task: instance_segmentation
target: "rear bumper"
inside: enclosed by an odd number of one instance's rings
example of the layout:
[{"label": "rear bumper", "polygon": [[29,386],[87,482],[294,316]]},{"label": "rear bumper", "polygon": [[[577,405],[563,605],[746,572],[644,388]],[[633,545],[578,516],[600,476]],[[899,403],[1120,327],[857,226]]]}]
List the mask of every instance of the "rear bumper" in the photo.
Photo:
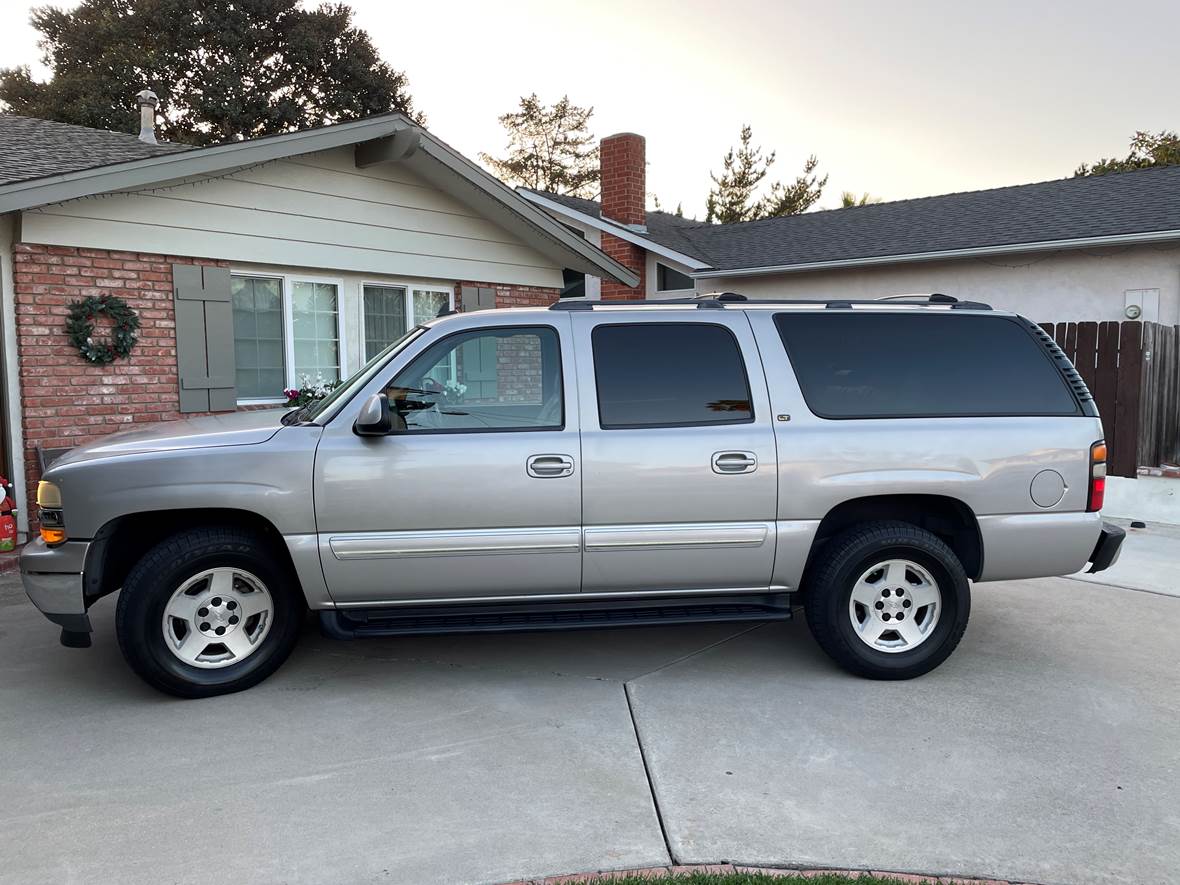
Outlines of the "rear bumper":
[{"label": "rear bumper", "polygon": [[1123,528],[1108,522],[1104,522],[1098,541],[1089,559],[1090,567],[1086,573],[1093,573],[1105,570],[1117,562],[1126,533]]},{"label": "rear bumper", "polygon": [[83,588],[83,569],[89,544],[85,542],[70,542],[50,548],[39,538],[25,545],[20,558],[21,578],[26,593],[35,606],[52,622],[72,632],[91,632]]}]

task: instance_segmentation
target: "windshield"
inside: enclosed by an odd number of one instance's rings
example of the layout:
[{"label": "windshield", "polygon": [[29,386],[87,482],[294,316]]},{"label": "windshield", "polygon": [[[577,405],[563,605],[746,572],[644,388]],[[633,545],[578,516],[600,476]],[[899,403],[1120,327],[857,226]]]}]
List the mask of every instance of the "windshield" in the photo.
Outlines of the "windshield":
[{"label": "windshield", "polygon": [[393,342],[371,359],[354,374],[322,400],[310,404],[295,412],[287,413],[293,417],[289,422],[306,421],[314,421],[321,415],[326,414],[333,404],[346,401],[360,389],[364,387],[372,377],[389,358],[426,330],[423,326],[417,326]]}]

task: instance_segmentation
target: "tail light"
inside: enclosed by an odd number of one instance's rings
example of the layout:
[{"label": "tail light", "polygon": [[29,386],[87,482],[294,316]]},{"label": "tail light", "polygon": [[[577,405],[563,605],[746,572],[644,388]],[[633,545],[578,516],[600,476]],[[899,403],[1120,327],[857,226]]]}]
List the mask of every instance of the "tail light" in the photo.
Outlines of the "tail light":
[{"label": "tail light", "polygon": [[1090,474],[1087,512],[1096,512],[1102,509],[1104,501],[1107,467],[1106,463],[1107,453],[1107,448],[1104,441],[1099,441],[1092,444],[1090,451]]}]

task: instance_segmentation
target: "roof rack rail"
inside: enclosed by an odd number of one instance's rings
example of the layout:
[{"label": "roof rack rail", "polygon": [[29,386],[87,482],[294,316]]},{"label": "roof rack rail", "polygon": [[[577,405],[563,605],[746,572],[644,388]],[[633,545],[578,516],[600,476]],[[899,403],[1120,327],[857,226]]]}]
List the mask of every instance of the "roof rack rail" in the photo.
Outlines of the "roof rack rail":
[{"label": "roof rack rail", "polygon": [[683,298],[659,299],[641,299],[617,301],[594,301],[582,299],[562,299],[550,305],[549,310],[565,310],[578,311],[611,308],[675,306],[693,305],[699,309],[739,309],[777,305],[810,306],[822,307],[826,309],[852,309],[856,307],[881,307],[887,304],[914,307],[933,306],[955,310],[989,311],[993,309],[989,304],[971,301],[963,301],[938,293],[927,296],[891,296],[879,299],[770,299],[738,297],[722,297],[737,295],[737,293],[709,293],[705,295]]}]

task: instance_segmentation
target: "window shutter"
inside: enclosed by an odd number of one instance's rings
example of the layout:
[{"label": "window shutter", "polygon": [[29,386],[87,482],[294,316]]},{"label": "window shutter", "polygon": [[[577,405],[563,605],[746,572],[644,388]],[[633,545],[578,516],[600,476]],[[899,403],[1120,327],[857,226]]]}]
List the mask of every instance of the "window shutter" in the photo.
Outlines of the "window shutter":
[{"label": "window shutter", "polygon": [[461,290],[461,304],[463,312],[491,309],[495,307],[495,301],[496,289],[488,287],[463,286]]},{"label": "window shutter", "polygon": [[172,266],[174,287],[180,412],[233,411],[236,407],[234,331],[229,269],[225,268],[177,264]]}]

